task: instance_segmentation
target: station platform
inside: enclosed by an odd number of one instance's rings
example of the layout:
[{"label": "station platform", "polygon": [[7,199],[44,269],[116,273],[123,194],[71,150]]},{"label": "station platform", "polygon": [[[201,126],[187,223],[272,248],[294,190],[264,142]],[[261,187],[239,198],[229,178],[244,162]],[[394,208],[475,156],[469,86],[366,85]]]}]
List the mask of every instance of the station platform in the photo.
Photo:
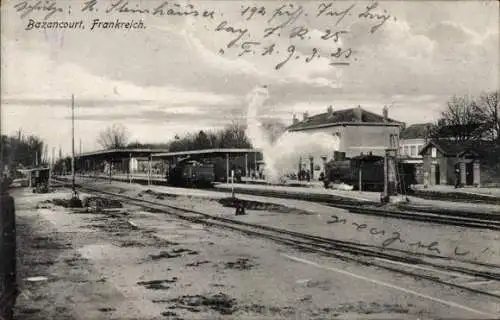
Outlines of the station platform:
[{"label": "station platform", "polygon": [[[252,194],[256,195],[265,196],[285,197],[300,200],[319,202],[323,200],[329,202],[346,199],[359,204],[380,204],[380,193],[376,192],[365,192],[327,189],[323,188],[309,188],[263,185],[239,184],[217,184],[214,188],[228,192],[234,188],[236,193]],[[437,199],[426,199],[415,196],[406,196],[399,195],[391,197],[396,201],[402,200],[408,198],[409,202],[401,204],[401,208],[408,209],[422,210],[426,209],[435,210],[468,212],[472,214],[482,214],[480,213],[500,215],[500,198],[498,204],[482,203],[474,203],[462,201],[449,201]]]},{"label": "station platform", "polygon": [[479,187],[467,186],[459,188],[455,188],[454,186],[448,185],[437,185],[429,186],[425,187],[424,185],[417,185],[413,188],[418,191],[427,192],[452,193],[475,195],[487,196],[496,197],[500,198],[500,188],[491,188]]},{"label": "station platform", "polygon": [[373,192],[353,191],[329,189],[325,189],[322,185],[315,185],[311,183],[308,185],[302,187],[298,186],[282,186],[274,185],[252,184],[239,184],[221,183],[215,185],[215,188],[229,192],[233,189],[241,191],[248,191],[254,193],[263,193],[267,194],[272,193],[279,193],[291,195],[295,195],[302,198],[306,195],[310,195],[316,198],[326,196],[325,199],[329,196],[334,196],[356,200],[362,202],[380,202],[380,193]]}]

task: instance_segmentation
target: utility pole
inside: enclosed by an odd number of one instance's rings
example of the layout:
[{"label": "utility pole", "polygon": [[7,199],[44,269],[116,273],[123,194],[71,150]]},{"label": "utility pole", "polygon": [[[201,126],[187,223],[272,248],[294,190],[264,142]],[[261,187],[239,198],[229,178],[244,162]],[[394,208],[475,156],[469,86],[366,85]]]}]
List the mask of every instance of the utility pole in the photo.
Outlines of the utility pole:
[{"label": "utility pole", "polygon": [[4,163],[3,155],[4,151],[4,142],[2,132],[2,108],[0,104],[0,183],[3,183]]},{"label": "utility pole", "polygon": [[72,159],[71,163],[72,177],[72,187],[73,193],[76,193],[75,186],[75,155],[74,136],[74,132],[75,134],[74,127],[74,94],[72,94],[72,140]]},{"label": "utility pole", "polygon": [[79,199],[75,184],[75,149],[74,132],[75,134],[74,125],[74,94],[72,94],[72,102],[71,106],[72,110],[72,156],[71,160],[72,178],[72,193],[73,193],[72,197],[70,201],[70,207],[82,207],[82,201]]}]

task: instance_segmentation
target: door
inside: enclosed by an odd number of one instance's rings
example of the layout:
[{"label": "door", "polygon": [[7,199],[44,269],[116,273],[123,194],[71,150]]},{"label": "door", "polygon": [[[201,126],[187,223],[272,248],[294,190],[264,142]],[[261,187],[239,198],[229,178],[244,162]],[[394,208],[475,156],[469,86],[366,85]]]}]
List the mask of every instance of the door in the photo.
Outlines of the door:
[{"label": "door", "polygon": [[473,163],[471,162],[470,162],[466,164],[466,185],[473,185],[474,183],[473,167]]},{"label": "door", "polygon": [[439,164],[436,164],[435,167],[435,184],[438,185],[440,184],[440,168]]}]

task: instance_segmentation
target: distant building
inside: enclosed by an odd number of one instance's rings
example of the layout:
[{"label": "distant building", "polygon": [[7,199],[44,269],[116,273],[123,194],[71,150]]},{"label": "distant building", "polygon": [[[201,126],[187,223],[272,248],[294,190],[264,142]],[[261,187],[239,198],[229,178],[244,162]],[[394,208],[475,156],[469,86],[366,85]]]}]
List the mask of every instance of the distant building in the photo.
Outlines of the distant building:
[{"label": "distant building", "polygon": [[493,159],[498,158],[495,154],[498,146],[493,143],[487,141],[482,137],[481,132],[482,125],[479,123],[473,123],[465,125],[451,125],[443,123],[438,123],[438,128],[435,127],[431,128],[432,133],[432,137],[427,136],[425,144],[419,152],[423,165],[423,172],[424,178],[421,182],[427,185],[453,185],[458,182],[461,185],[470,185],[479,186],[496,180],[497,170],[492,168],[491,164],[497,162]]},{"label": "distant building", "polygon": [[[478,152],[470,145],[465,145],[461,143],[447,139],[433,139],[426,144],[421,153],[424,159],[424,172],[425,176],[424,181],[424,185],[452,185],[456,183],[457,177],[456,169],[460,170],[459,178],[461,183],[470,185],[475,184],[479,185],[480,182],[478,168]],[[462,159],[467,159],[467,161],[462,161]],[[462,174],[465,177],[462,179]]]},{"label": "distant building", "polygon": [[423,157],[420,153],[425,145],[428,141],[432,124],[430,123],[413,124],[405,129],[401,132],[399,143],[399,158],[404,163],[413,166],[413,170],[417,184],[424,184],[424,174]]},{"label": "distant building", "polygon": [[321,132],[333,135],[338,137],[340,142],[338,151],[345,152],[345,157],[352,157],[360,155],[362,153],[383,156],[387,148],[397,148],[400,133],[403,123],[399,122],[388,117],[388,109],[384,107],[382,115],[376,114],[363,109],[359,106],[354,108],[339,110],[335,111],[331,105],[325,113],[310,116],[305,112],[302,121],[294,117],[293,124],[287,130],[290,132],[301,132],[312,133]]}]

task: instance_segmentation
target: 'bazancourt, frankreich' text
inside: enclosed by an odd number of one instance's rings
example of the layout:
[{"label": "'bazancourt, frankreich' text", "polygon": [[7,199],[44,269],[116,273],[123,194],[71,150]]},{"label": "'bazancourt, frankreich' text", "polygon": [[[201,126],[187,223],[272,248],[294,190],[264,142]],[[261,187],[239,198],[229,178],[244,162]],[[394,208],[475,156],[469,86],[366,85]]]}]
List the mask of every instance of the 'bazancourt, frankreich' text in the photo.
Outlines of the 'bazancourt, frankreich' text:
[{"label": "'bazancourt, frankreich' text", "polygon": [[[145,29],[144,23],[142,19],[138,20],[127,20],[123,21],[119,19],[108,21],[98,19],[94,19],[88,23],[88,26],[91,31],[99,29],[109,30],[134,29]],[[83,21],[84,20],[70,21],[40,21],[29,19],[25,29],[26,31],[37,29],[87,29]]]}]

